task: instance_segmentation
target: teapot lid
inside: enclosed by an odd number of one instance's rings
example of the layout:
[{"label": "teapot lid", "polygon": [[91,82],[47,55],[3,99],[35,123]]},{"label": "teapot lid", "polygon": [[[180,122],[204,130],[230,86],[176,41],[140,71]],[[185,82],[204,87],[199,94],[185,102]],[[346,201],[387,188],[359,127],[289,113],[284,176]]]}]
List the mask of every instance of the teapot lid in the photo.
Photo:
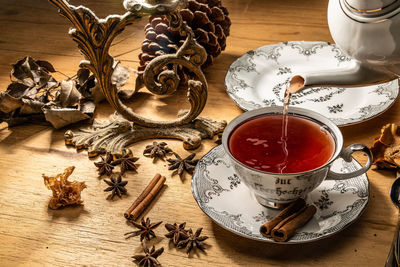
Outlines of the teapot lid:
[{"label": "teapot lid", "polygon": [[390,12],[391,11],[399,6],[399,0],[345,0],[345,1],[347,5],[353,12],[362,13],[383,13],[382,11]]}]

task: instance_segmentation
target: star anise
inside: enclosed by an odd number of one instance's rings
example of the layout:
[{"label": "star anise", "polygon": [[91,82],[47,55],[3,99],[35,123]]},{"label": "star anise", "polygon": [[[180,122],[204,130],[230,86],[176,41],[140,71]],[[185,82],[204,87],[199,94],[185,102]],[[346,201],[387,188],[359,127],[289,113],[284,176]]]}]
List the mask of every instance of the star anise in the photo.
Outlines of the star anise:
[{"label": "star anise", "polygon": [[172,152],[172,148],[171,150],[168,146],[167,148],[167,143],[163,142],[159,143],[154,141],[152,145],[147,145],[143,153],[143,155],[156,159],[157,158],[164,159],[164,157],[168,154]]},{"label": "star anise", "polygon": [[113,159],[111,154],[107,153],[105,157],[99,156],[101,157],[101,161],[97,162],[94,162],[94,165],[98,168],[98,172],[100,176],[106,174],[109,176],[111,175],[114,168],[114,167],[111,163]]},{"label": "star anise", "polygon": [[186,229],[185,231],[186,222],[183,223],[178,225],[176,224],[178,223],[170,224],[165,224],[165,228],[170,232],[164,235],[166,236],[166,237],[171,239],[176,246],[180,240],[188,238],[188,236]]},{"label": "star anise", "polygon": [[127,236],[126,238],[134,237],[140,235],[140,242],[144,239],[149,240],[154,237],[156,237],[156,236],[153,230],[159,226],[162,222],[162,221],[155,223],[150,223],[150,219],[148,217],[145,221],[143,217],[141,220],[141,224],[134,222],[136,221],[131,221],[131,222],[135,227],[139,229],[139,230],[126,233],[123,235]]},{"label": "star anise", "polygon": [[139,158],[131,156],[131,155],[126,154],[124,155],[112,162],[112,164],[113,166],[120,165],[120,170],[121,175],[125,173],[125,172],[129,170],[136,171],[136,170],[138,167],[135,163]]},{"label": "star anise", "polygon": [[112,200],[114,196],[117,195],[121,198],[122,194],[126,194],[127,193],[127,189],[126,191],[125,187],[128,182],[126,181],[122,181],[122,178],[119,174],[117,178],[113,177],[111,177],[111,180],[105,180],[103,181],[109,185],[104,191],[106,192],[108,191],[112,191],[111,196],[111,198]]},{"label": "star anise", "polygon": [[187,232],[188,237],[178,243],[178,247],[182,247],[180,248],[186,247],[186,253],[189,254],[191,250],[192,250],[194,246],[199,249],[203,251],[204,251],[205,248],[203,242],[204,241],[209,238],[206,236],[200,236],[202,229],[203,228],[199,228],[193,235],[192,229],[189,229]]},{"label": "star anise", "polygon": [[193,160],[196,154],[194,153],[183,159],[176,153],[174,153],[176,159],[172,159],[172,158],[166,160],[169,162],[169,170],[176,170],[181,178],[184,171],[185,169],[188,173],[193,174],[193,172],[198,161],[199,160]]},{"label": "star anise", "polygon": [[150,251],[145,243],[146,242],[142,242],[142,245],[145,255],[135,255],[131,257],[136,261],[139,266],[144,266],[149,267],[159,265],[161,265],[157,258],[159,256],[163,253],[164,249],[163,247],[157,250],[155,250],[155,246],[153,245]]}]

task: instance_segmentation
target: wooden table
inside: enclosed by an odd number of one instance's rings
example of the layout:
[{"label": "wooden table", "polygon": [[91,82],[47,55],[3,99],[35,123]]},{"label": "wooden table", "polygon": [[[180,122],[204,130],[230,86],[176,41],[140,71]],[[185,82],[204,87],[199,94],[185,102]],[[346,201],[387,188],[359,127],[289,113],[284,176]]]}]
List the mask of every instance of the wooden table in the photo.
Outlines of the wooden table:
[{"label": "wooden table", "polygon": [[[230,233],[212,222],[198,207],[192,196],[189,175],[182,182],[178,176],[171,176],[166,163],[161,161],[154,164],[147,158],[140,156],[138,173],[127,175],[129,196],[111,201],[106,200],[105,185],[97,175],[95,167],[85,152],[79,153],[64,146],[63,135],[65,130],[55,130],[48,126],[26,125],[8,129],[5,124],[0,131],[0,266],[40,265],[74,266],[78,265],[107,266],[133,265],[130,257],[141,251],[139,240],[135,238],[125,240],[123,234],[133,229],[123,218],[123,212],[137,196],[157,171],[167,176],[167,186],[144,215],[166,222],[186,222],[190,228],[204,227],[204,234],[209,236],[207,254],[199,253],[188,258],[185,253],[168,245],[163,226],[156,230],[159,237],[152,241],[157,247],[164,246],[165,252],[159,259],[164,266],[232,266],[255,265],[383,266],[389,251],[397,219],[397,211],[391,203],[388,193],[395,176],[394,172],[370,170],[368,174],[370,181],[370,201],[363,215],[351,226],[334,236],[317,242],[301,245],[276,245],[249,240]],[[209,82],[209,98],[202,115],[229,121],[242,112],[226,94],[224,86],[224,77],[227,69],[234,60],[247,51],[268,44],[291,40],[314,40],[331,41],[326,19],[327,0],[291,0],[283,1],[261,0],[224,0],[231,14],[232,26],[226,50],[205,73]],[[4,91],[9,82],[10,65],[26,55],[52,62],[57,69],[70,76],[74,74],[82,57],[67,34],[69,23],[57,14],[57,10],[46,1],[12,0],[2,0],[0,12],[1,27],[0,40],[0,85]],[[55,174],[72,165],[77,167],[72,177],[86,182],[88,188],[83,191],[84,206],[59,210],[50,210],[47,206],[50,194],[43,184],[42,173]],[[356,142],[361,142],[371,145],[381,126],[390,122],[398,122],[400,106],[398,102],[381,116],[357,125],[342,128],[346,145]],[[137,66],[137,55],[143,35],[145,20],[132,26],[120,37],[118,45],[113,47],[115,55],[126,64]],[[130,104],[140,113],[151,115],[156,111],[166,117],[177,112],[176,106],[183,98],[169,98],[168,102],[147,94],[142,94]],[[82,3],[93,9],[101,17],[111,13],[124,13],[120,0],[74,0],[72,4]],[[101,118],[106,117],[114,111],[105,103],[98,107],[96,117]],[[196,152],[199,158],[214,146],[214,141],[208,139]],[[184,156],[189,154],[178,141],[167,141],[170,146]],[[143,141],[131,147],[135,154],[140,155],[148,141]],[[365,158],[357,158],[363,163]]]}]

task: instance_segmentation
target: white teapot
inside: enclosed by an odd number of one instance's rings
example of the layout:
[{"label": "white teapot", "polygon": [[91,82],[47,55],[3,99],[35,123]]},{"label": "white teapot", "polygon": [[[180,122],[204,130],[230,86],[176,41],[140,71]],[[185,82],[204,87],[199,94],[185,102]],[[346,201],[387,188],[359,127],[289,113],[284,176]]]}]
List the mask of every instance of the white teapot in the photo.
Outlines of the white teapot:
[{"label": "white teapot", "polygon": [[293,92],[301,90],[305,88],[330,85],[347,87],[374,84],[385,82],[398,78],[400,74],[400,0],[330,0],[328,8],[328,23],[331,34],[335,42],[341,49],[355,60],[345,68],[340,70],[303,73],[292,78],[291,83],[297,83],[301,82],[302,86],[298,86]]}]

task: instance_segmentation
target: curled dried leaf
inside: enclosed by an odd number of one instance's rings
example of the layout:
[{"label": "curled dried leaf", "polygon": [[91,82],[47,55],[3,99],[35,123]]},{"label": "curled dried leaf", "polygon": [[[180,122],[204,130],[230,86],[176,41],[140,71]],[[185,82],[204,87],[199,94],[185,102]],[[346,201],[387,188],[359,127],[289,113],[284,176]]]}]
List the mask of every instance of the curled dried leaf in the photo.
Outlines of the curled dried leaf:
[{"label": "curled dried leaf", "polygon": [[68,181],[68,178],[72,173],[75,168],[76,167],[72,166],[65,169],[64,173],[56,175],[57,176],[51,177],[47,176],[43,174],[44,183],[48,189],[52,190],[53,195],[49,203],[49,208],[56,209],[70,205],[78,205],[82,204],[81,196],[81,192],[86,186],[84,182],[73,181],[73,182]]},{"label": "curled dried leaf", "polygon": [[0,93],[0,111],[4,113],[8,113],[13,111],[22,106],[22,102],[21,99],[19,99],[5,92],[1,92],[3,93]]},{"label": "curled dried leaf", "polygon": [[115,84],[118,90],[118,94],[121,99],[127,100],[131,99],[135,92],[135,90],[129,89],[122,89],[122,88],[130,78],[130,68],[119,63],[115,66],[115,68],[111,78],[113,84]]},{"label": "curled dried leaf", "polygon": [[91,117],[87,114],[86,114],[79,110],[72,108],[64,108],[52,107],[50,108],[45,108],[44,107],[43,112],[47,121],[50,122],[55,129],[59,129],[67,125],[88,119]]},{"label": "curled dried leaf", "polygon": [[29,87],[24,84],[17,82],[12,82],[7,88],[6,90],[7,94],[8,94],[13,97],[17,98],[21,98],[24,94],[25,90]]},{"label": "curled dried leaf", "polygon": [[56,72],[55,68],[53,66],[50,62],[41,60],[36,60],[36,64],[43,68],[45,71],[52,72],[50,73]]},{"label": "curled dried leaf", "polygon": [[19,114],[22,115],[37,114],[42,112],[42,108],[44,107],[43,103],[39,101],[34,99],[22,98],[21,101],[22,101],[22,105],[19,111]]},{"label": "curled dried leaf", "polygon": [[97,83],[94,75],[90,73],[90,71],[86,69],[80,68],[77,73],[76,75],[75,84],[78,91],[79,91],[83,98],[96,102],[96,98],[94,94],[98,85]]},{"label": "curled dried leaf", "polygon": [[381,136],[376,139],[372,147],[370,148],[373,155],[373,162],[377,167],[381,169],[386,168],[395,168],[400,167],[400,126],[393,124],[388,124],[384,126],[381,130]]},{"label": "curled dried leaf", "polygon": [[20,60],[16,62],[18,63],[12,65],[12,69],[10,75],[10,76],[15,78],[21,83],[29,87],[35,87],[39,88],[46,87],[52,87],[58,83],[48,72],[55,72],[54,68],[49,62],[45,61],[40,61],[42,60],[37,61],[32,58],[28,56]]},{"label": "curled dried leaf", "polygon": [[122,64],[118,64],[116,65],[111,78],[112,83],[116,85],[117,89],[121,88],[128,80],[130,76],[130,72],[128,67],[122,65]]},{"label": "curled dried leaf", "polygon": [[77,90],[75,83],[75,81],[71,80],[69,81],[62,81],[61,83],[61,87],[59,91],[59,101],[61,105],[61,107],[65,108],[66,107],[70,107],[78,105],[79,101],[82,97],[81,93]]}]

